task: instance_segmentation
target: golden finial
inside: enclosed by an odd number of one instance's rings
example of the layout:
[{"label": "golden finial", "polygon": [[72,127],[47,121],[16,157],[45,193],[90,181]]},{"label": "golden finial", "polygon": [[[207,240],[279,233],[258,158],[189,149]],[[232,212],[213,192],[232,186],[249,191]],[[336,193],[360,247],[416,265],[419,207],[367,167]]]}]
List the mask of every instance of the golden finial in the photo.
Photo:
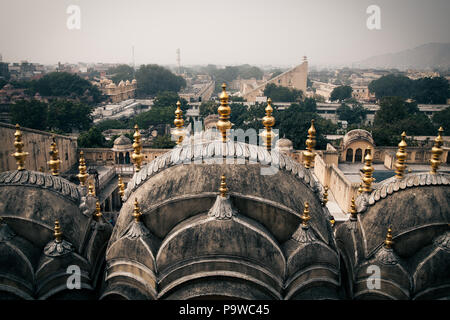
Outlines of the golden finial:
[{"label": "golden finial", "polygon": [[273,110],[272,105],[271,107],[272,102],[271,98],[268,98],[267,103],[267,107],[265,108],[266,114],[266,115],[262,120],[263,125],[265,128],[261,135],[262,136],[264,145],[269,152],[271,149],[272,143],[272,139],[273,139],[275,135],[272,130],[272,128],[275,124],[275,119],[272,115]]},{"label": "golden finial", "polygon": [[94,215],[97,221],[102,217],[101,209],[99,201],[96,201],[96,208],[95,213]]},{"label": "golden finial", "polygon": [[316,142],[315,138],[316,134],[316,131],[314,125],[314,120],[315,119],[311,120],[311,126],[308,131],[308,138],[306,141],[306,151],[303,152],[304,164],[305,168],[309,168],[313,167],[314,161],[315,156],[314,149]]},{"label": "golden finial", "polygon": [[396,154],[396,158],[397,158],[395,165],[396,169],[398,169],[394,172],[396,173],[395,177],[398,179],[402,179],[404,175],[404,172],[406,168],[406,164],[407,155],[406,150],[407,144],[405,140],[406,136],[406,132],[403,132],[401,136],[401,140],[399,144],[398,145],[398,150]]},{"label": "golden finial", "polygon": [[79,173],[77,176],[82,186],[85,186],[85,183],[88,177],[88,175],[86,171],[87,168],[85,164],[84,152],[82,151],[80,151],[79,168],[78,166],[79,172]]},{"label": "golden finial", "polygon": [[384,244],[385,244],[385,248],[390,249],[391,249],[393,244],[394,244],[394,241],[392,239],[392,231],[391,227],[389,227],[387,233],[386,238]]},{"label": "golden finial", "polygon": [[438,131],[438,135],[434,141],[434,145],[432,148],[432,155],[430,160],[431,166],[430,174],[436,174],[440,164],[441,163],[440,158],[444,150],[440,147],[443,145],[443,140],[442,135],[444,130],[441,126]]},{"label": "golden finial", "polygon": [[222,93],[219,95],[220,105],[218,109],[219,117],[219,119],[217,123],[217,127],[220,132],[221,132],[222,138],[222,142],[226,142],[227,138],[227,130],[231,129],[231,122],[229,121],[231,112],[231,109],[228,104],[229,95],[226,91],[226,85],[224,82],[222,85]]},{"label": "golden finial", "polygon": [[22,132],[20,131],[20,127],[17,123],[15,127],[16,129],[14,136],[15,138],[14,147],[16,148],[16,152],[11,155],[16,159],[17,166],[18,166],[17,170],[21,171],[25,169],[24,165],[26,158],[29,153],[23,151],[24,144],[22,140]]},{"label": "golden finial", "polygon": [[59,220],[55,220],[54,233],[55,241],[58,243],[62,242],[62,234],[63,234],[61,230],[60,223],[59,225]]},{"label": "golden finial", "polygon": [[358,190],[358,194],[360,194],[364,191],[363,188],[363,184],[361,183],[360,182]]},{"label": "golden finial", "polygon": [[356,221],[357,219],[357,213],[355,201],[354,197],[352,197],[351,202],[351,206],[350,215],[351,213],[350,220],[352,221]]},{"label": "golden finial", "polygon": [[174,136],[178,136],[177,145],[181,144],[184,138],[185,132],[183,128],[184,122],[182,115],[182,111],[180,107],[181,105],[180,101],[177,101],[176,106],[177,104],[177,108],[175,112],[176,117],[174,121],[174,124],[176,128],[173,132]]},{"label": "golden finial", "polygon": [[144,155],[140,153],[142,152],[141,136],[140,134],[138,125],[136,124],[134,128],[135,132],[133,136],[134,138],[134,142],[132,146],[133,146],[134,151],[132,155],[132,158],[136,166],[136,172],[140,172],[142,162]]},{"label": "golden finial", "polygon": [[375,180],[372,176],[374,169],[372,165],[372,161],[373,159],[371,153],[371,149],[369,146],[367,155],[365,157],[365,164],[363,168],[362,168],[364,175],[362,179],[364,184],[363,191],[366,192],[370,193],[372,190],[371,183]]},{"label": "golden finial", "polygon": [[221,178],[221,182],[219,190],[221,197],[226,197],[227,195],[228,190],[226,182],[225,178],[226,179],[225,175],[222,175]]},{"label": "golden finial", "polygon": [[324,189],[322,204],[323,206],[327,206],[326,205],[328,201],[328,190],[329,190],[328,186],[325,186]]},{"label": "golden finial", "polygon": [[49,155],[50,153],[50,160],[46,163],[48,163],[51,170],[53,176],[58,176],[59,174],[59,167],[62,161],[59,158],[59,154],[57,146],[55,141],[55,137],[53,135],[52,139],[53,141],[51,144],[50,150]]},{"label": "golden finial", "polygon": [[88,194],[95,197],[95,190],[94,186],[90,181],[88,184]]},{"label": "golden finial", "polygon": [[140,210],[140,208],[136,197],[134,203],[133,216],[135,220],[135,222],[139,222],[140,220],[140,218],[142,214]]},{"label": "golden finial", "polygon": [[125,189],[125,185],[122,178],[120,174],[119,174],[118,178],[118,182],[119,194],[121,198],[124,196]]},{"label": "golden finial", "polygon": [[334,227],[335,223],[335,220],[333,216],[330,216],[330,220],[329,220],[332,227]]},{"label": "golden finial", "polygon": [[302,226],[306,228],[307,226],[308,228],[308,222],[311,218],[309,214],[309,203],[305,201],[303,213],[301,217],[302,219]]}]

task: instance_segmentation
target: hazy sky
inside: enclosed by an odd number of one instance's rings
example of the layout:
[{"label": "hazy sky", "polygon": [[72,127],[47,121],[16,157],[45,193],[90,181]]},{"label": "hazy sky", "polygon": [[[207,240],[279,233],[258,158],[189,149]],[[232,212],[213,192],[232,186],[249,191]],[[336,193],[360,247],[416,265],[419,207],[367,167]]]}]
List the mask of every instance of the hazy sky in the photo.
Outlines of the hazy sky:
[{"label": "hazy sky", "polygon": [[[176,49],[181,48],[181,64],[253,64],[292,65],[300,63],[303,55],[307,56],[311,64],[335,64],[355,62],[373,55],[395,52],[431,42],[450,42],[450,0],[308,0],[274,0],[270,1],[256,0],[78,0],[0,0],[0,53],[7,62],[24,60],[49,64],[60,62],[101,62],[130,63],[132,59],[132,46],[135,45],[135,60],[137,65],[143,63],[176,64]],[[373,3],[381,8],[381,30],[369,30],[366,25],[368,16],[366,8]],[[70,15],[65,12],[70,5],[76,5],[80,7],[81,30],[68,30],[66,23]]]}]

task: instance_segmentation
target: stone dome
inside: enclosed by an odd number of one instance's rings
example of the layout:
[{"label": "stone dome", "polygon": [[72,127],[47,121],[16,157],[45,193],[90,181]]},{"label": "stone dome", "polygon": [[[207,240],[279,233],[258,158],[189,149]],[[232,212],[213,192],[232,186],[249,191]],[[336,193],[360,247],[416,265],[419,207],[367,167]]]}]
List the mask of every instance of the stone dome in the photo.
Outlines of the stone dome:
[{"label": "stone dome", "polygon": [[[450,299],[450,276],[448,272],[450,268],[450,174],[411,173],[400,180],[393,177],[382,182],[369,194],[363,193],[356,200],[358,215],[355,221],[348,220],[336,230],[336,240],[343,257],[344,263],[350,279],[361,279],[362,284],[370,276],[364,266],[375,265],[380,268],[382,281],[379,289],[368,291],[366,287],[356,285],[352,290],[353,299]],[[388,229],[391,230],[393,245],[385,245]]]},{"label": "stone dome", "polygon": [[289,153],[293,151],[293,145],[292,141],[286,138],[282,138],[278,140],[277,141],[275,145],[277,149],[281,152]]},{"label": "stone dome", "polygon": [[[2,215],[0,223],[0,284],[0,297],[16,299],[76,299],[80,298],[91,299],[95,297],[94,289],[102,271],[102,264],[105,248],[113,227],[101,217],[98,221],[92,221],[92,215],[95,209],[95,198],[86,194],[86,190],[61,177],[39,172],[25,170],[0,172],[0,211]],[[71,265],[76,265],[82,270],[81,290],[69,290],[66,285],[67,279],[67,268]],[[54,234],[57,219],[62,232],[62,239],[57,241]]]},{"label": "stone dome", "polygon": [[355,129],[346,133],[343,138],[342,145],[342,149],[345,150],[352,142],[362,140],[366,141],[372,145],[373,146],[375,145],[374,141],[370,132],[367,131],[362,129]]},{"label": "stone dome", "polygon": [[[108,271],[108,281],[101,298],[106,299],[120,297],[130,299],[181,299],[214,296],[250,299],[294,299],[315,296],[333,299],[338,298],[339,262],[327,208],[321,205],[319,193],[320,188],[310,171],[287,156],[273,151],[271,155],[264,148],[239,142],[208,141],[197,144],[185,144],[177,147],[147,164],[129,181],[123,198],[124,202],[107,250],[107,263],[113,263]],[[130,239],[130,230],[137,227],[132,214],[136,199],[142,213],[138,234],[133,243],[124,243]],[[311,213],[308,236],[302,236],[301,216],[307,201]],[[228,192],[226,199],[218,194],[221,173],[225,175]],[[137,281],[123,276],[129,268],[146,275]],[[228,159],[222,164],[223,156]]]},{"label": "stone dome", "polygon": [[115,151],[128,151],[132,150],[132,143],[130,139],[124,135],[120,135],[119,137],[114,140],[113,149]]}]

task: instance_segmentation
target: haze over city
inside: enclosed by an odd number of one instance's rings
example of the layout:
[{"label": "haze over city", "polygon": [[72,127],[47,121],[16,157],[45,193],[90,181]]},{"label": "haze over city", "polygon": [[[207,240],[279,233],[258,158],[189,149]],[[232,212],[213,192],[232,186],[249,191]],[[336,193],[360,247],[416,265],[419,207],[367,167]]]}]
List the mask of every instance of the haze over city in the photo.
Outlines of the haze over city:
[{"label": "haze over city", "polygon": [[[307,55],[312,65],[337,65],[350,64],[375,55],[397,52],[431,42],[450,43],[450,21],[447,15],[450,9],[450,2],[445,0],[419,1],[388,1],[384,0],[342,1],[299,1],[287,0],[264,2],[251,0],[209,1],[204,0],[186,1],[171,0],[167,1],[140,1],[72,0],[50,1],[3,0],[0,4],[0,51],[4,60],[9,62],[25,60],[47,64],[53,64],[59,61],[72,63],[81,62],[132,63],[132,46],[134,46],[136,65],[147,63],[175,64],[177,47],[181,49],[181,63],[185,65],[204,64],[294,65],[299,63],[303,55]],[[381,30],[369,30],[366,24],[369,14],[365,12],[369,5],[379,5],[381,16]],[[68,30],[67,21],[70,16],[66,11],[71,4],[80,7],[80,29]]]}]

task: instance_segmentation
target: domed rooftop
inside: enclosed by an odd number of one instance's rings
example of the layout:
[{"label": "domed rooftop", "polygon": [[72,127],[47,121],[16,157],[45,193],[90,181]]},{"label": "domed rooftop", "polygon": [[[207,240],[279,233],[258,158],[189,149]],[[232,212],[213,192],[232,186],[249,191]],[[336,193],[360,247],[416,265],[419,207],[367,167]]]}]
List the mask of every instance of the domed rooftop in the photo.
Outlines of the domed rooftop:
[{"label": "domed rooftop", "polygon": [[119,137],[114,140],[113,149],[115,151],[130,151],[132,148],[132,143],[130,139],[124,135],[120,135]]},{"label": "domed rooftop", "polygon": [[[124,202],[107,250],[107,261],[117,261],[109,272],[110,280],[103,296],[107,298],[117,292],[117,286],[123,286],[121,292],[129,298],[150,297],[161,299],[192,298],[211,295],[228,297],[270,299],[282,299],[284,294],[283,287],[287,285],[290,298],[299,297],[312,290],[322,297],[336,298],[338,266],[337,255],[328,212],[321,204],[319,193],[320,187],[310,171],[287,156],[274,150],[270,154],[264,147],[231,141],[224,143],[216,140],[196,144],[186,143],[175,148],[142,167],[129,182],[123,198]],[[141,221],[147,230],[146,237],[154,245],[128,244],[125,258],[124,239],[133,221],[133,204],[137,199],[142,212]],[[308,240],[316,245],[314,251],[310,245],[305,251],[304,237],[292,237],[298,230],[306,202],[311,213]],[[122,275],[125,269],[132,267],[146,273],[151,280],[123,281]],[[227,197],[223,198],[217,194],[219,179],[222,174],[226,177]],[[335,253],[327,261],[330,271],[320,270],[318,259],[323,259],[322,252]],[[311,281],[308,285],[300,278],[302,267]],[[139,295],[131,294],[131,288],[140,291]]]},{"label": "domed rooftop", "polygon": [[349,146],[352,142],[360,140],[364,140],[368,142],[373,146],[375,145],[374,141],[370,132],[367,131],[362,129],[355,129],[346,133],[343,138],[342,144],[342,148],[345,149]]},{"label": "domed rooftop", "polygon": [[393,177],[382,182],[370,193],[363,193],[356,199],[357,219],[347,221],[336,230],[336,240],[343,255],[349,278],[359,278],[362,282],[370,276],[362,266],[366,265],[376,265],[381,268],[382,288],[369,292],[363,287],[354,289],[353,297],[360,299],[386,298],[391,299],[441,299],[450,297],[450,276],[447,272],[450,268],[450,175],[443,173],[432,174],[419,172],[406,175],[402,180]]},{"label": "domed rooftop", "polygon": [[292,141],[286,138],[282,138],[276,141],[276,148],[278,148],[280,152],[285,152],[289,153],[293,151],[293,145]]}]

